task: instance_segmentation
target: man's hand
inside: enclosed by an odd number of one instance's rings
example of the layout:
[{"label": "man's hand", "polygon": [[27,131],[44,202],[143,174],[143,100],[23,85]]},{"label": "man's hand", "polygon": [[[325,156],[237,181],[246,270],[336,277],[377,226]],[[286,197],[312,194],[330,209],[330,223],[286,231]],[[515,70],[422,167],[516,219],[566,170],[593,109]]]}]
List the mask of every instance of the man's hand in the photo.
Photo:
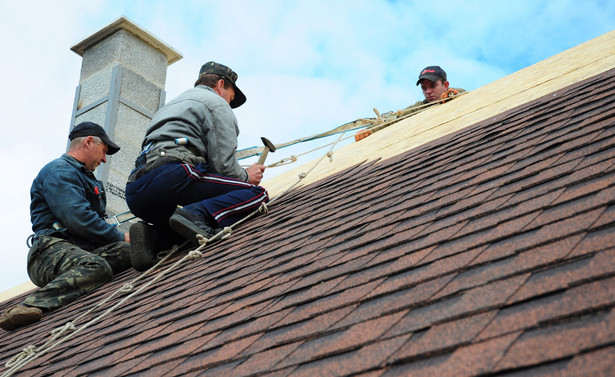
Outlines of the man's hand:
[{"label": "man's hand", "polygon": [[358,131],[355,135],[355,141],[357,142],[367,137],[373,133],[372,131],[366,129]]},{"label": "man's hand", "polygon": [[266,168],[264,165],[257,165],[256,163],[245,169],[248,174],[248,183],[255,185],[259,184],[263,177],[263,173]]},{"label": "man's hand", "polygon": [[451,88],[452,89],[449,89],[443,93],[442,92],[441,99],[441,103],[443,103],[450,97],[452,97],[459,94],[460,93],[456,90]]},{"label": "man's hand", "polygon": [[125,232],[124,234],[124,238],[125,242],[126,242],[130,243],[129,232]]}]

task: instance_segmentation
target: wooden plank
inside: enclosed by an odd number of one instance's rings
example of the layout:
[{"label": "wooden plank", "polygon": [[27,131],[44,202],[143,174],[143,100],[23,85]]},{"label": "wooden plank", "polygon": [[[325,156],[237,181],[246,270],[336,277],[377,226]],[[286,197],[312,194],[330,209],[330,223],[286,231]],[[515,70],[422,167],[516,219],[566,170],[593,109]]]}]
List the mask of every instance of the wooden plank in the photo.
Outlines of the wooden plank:
[{"label": "wooden plank", "polygon": [[8,289],[0,293],[0,304],[12,298],[37,288],[39,288],[29,281]]}]

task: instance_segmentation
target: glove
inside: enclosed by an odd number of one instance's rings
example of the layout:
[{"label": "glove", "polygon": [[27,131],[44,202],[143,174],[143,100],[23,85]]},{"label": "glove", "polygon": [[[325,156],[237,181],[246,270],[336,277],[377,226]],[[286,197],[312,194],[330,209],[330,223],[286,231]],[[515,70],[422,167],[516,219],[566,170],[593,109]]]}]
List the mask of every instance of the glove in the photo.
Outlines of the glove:
[{"label": "glove", "polygon": [[443,93],[442,93],[440,102],[443,103],[449,98],[451,98],[455,95],[458,95],[459,92],[457,90],[450,88],[452,89],[449,89]]},{"label": "glove", "polygon": [[372,131],[366,129],[358,131],[355,135],[355,141],[357,142],[367,137],[373,133]]}]

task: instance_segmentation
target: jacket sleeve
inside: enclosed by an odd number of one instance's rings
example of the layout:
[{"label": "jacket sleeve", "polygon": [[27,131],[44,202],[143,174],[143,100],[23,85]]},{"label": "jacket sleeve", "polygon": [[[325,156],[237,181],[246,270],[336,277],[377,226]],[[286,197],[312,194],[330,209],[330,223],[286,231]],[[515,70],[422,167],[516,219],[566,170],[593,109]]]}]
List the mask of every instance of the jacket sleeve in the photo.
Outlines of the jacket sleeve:
[{"label": "jacket sleeve", "polygon": [[214,107],[211,113],[211,126],[207,135],[207,161],[213,172],[247,182],[248,176],[246,170],[241,167],[235,155],[237,148],[237,138],[239,134],[239,130],[236,118],[229,106],[225,104]]},{"label": "jacket sleeve", "polygon": [[104,211],[106,201],[102,197],[102,189],[90,184],[79,176],[80,172],[73,169],[61,168],[62,171],[57,171],[46,178],[43,187],[43,192],[51,211],[62,223],[70,234],[96,242],[102,245],[125,240],[123,235],[113,226],[105,221],[97,210]]}]

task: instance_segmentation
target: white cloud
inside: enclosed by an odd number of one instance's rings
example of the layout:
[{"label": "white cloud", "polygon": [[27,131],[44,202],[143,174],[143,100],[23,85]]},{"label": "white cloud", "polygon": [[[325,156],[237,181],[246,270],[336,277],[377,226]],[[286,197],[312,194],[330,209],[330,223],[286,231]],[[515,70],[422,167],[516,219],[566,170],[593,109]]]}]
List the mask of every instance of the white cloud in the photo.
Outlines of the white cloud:
[{"label": "white cloud", "polygon": [[[609,31],[615,26],[615,3],[596,0],[580,3],[570,0],[553,2],[529,0],[509,2],[477,1],[433,1],[426,3],[411,1],[360,0],[350,2],[337,0],[187,1],[142,0],[136,1],[103,0],[91,1],[59,0],[51,2],[27,0],[16,2],[0,1],[0,31],[3,35],[0,73],[3,86],[0,108],[0,172],[4,178],[0,186],[2,195],[0,235],[4,241],[0,291],[28,280],[25,271],[25,238],[29,231],[29,184],[43,165],[64,152],[76,86],[79,82],[81,59],[70,47],[124,15],[183,54],[184,58],[168,68],[166,98],[171,99],[193,84],[201,64],[211,59],[229,65],[239,73],[239,84],[249,101],[236,111],[241,130],[240,147],[259,145],[261,135],[282,142],[324,131],[360,117],[373,116],[372,108],[377,107],[381,112],[398,109],[415,102],[422,95],[415,85],[419,69],[437,63],[447,70],[452,85],[471,90]],[[286,156],[289,152],[282,150],[271,156],[272,160]]]}]

